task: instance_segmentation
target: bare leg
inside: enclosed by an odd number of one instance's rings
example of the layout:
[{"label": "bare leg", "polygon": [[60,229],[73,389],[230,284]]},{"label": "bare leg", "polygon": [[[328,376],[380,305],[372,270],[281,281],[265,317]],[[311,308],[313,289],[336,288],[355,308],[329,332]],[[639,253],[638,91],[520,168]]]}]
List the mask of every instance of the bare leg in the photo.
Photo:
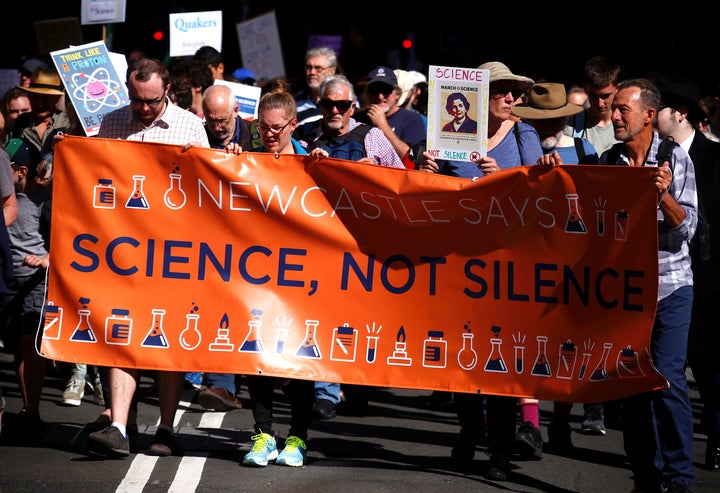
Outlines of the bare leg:
[{"label": "bare leg", "polygon": [[160,424],[173,428],[175,414],[177,410],[183,386],[184,372],[162,371],[157,371],[158,385],[158,392],[160,412]]},{"label": "bare leg", "polygon": [[127,426],[131,403],[137,387],[138,370],[134,369],[110,368],[110,385],[112,397],[111,406],[111,412],[112,420]]}]

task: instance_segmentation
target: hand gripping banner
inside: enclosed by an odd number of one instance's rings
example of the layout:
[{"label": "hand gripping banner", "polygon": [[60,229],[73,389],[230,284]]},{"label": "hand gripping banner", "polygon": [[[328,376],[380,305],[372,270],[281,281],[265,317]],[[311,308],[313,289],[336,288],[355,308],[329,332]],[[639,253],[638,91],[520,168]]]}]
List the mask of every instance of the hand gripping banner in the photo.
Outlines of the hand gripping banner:
[{"label": "hand gripping banner", "polygon": [[657,214],[651,169],[602,166],[523,167],[505,170],[475,181],[333,159],[259,153],[227,154],[223,151],[148,143],[68,136],[56,146],[50,266],[41,351],[46,358],[71,362],[146,369],[257,374],[375,386],[499,394],[581,402],[609,400],[667,385],[654,368],[648,350],[657,297]]}]

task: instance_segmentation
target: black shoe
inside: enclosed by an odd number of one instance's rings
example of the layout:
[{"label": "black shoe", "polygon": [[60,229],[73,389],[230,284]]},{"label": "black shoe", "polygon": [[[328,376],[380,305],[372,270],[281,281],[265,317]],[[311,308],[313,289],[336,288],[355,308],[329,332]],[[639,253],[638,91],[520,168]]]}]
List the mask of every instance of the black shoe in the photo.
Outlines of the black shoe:
[{"label": "black shoe", "polygon": [[130,455],[129,446],[129,440],[120,431],[116,426],[109,426],[101,430],[91,433],[87,439],[87,444],[90,451],[97,454],[103,455],[110,458],[124,458]]},{"label": "black shoe", "polygon": [[491,455],[489,463],[489,468],[487,474],[488,479],[500,481],[507,481],[510,467],[509,457],[501,453],[496,453]]},{"label": "black shoe", "polygon": [[469,434],[461,433],[456,443],[451,452],[451,463],[455,469],[461,472],[468,472],[471,468],[474,459],[476,448],[476,444],[474,439]]},{"label": "black shoe", "polygon": [[46,424],[40,417],[38,412],[29,411],[24,408],[20,410],[17,416],[17,424],[15,432],[30,444],[38,444],[44,441],[46,433]]},{"label": "black shoe", "polygon": [[574,447],[572,443],[571,434],[571,426],[567,423],[551,423],[548,426],[548,442],[544,450],[557,455],[568,455],[572,452]]},{"label": "black shoe", "polygon": [[178,451],[176,440],[173,433],[163,428],[158,428],[154,437],[151,445],[148,450],[148,455],[159,456],[167,456],[176,455]]},{"label": "black shoe", "polygon": [[324,420],[328,420],[332,419],[336,417],[336,405],[328,399],[317,399],[314,404],[312,408],[312,413],[314,418]]},{"label": "black shoe", "polygon": [[540,430],[529,421],[526,421],[521,424],[515,437],[515,441],[520,455],[525,458],[530,458],[541,459],[542,457],[543,439]]}]

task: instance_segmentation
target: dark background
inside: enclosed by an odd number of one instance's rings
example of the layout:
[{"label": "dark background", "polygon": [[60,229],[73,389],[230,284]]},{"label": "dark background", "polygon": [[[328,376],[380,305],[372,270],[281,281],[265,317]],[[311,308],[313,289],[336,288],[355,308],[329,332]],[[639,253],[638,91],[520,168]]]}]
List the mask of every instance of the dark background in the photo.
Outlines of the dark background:
[{"label": "dark background", "polygon": [[[628,6],[621,2],[578,4],[566,9],[556,2],[524,5],[460,0],[452,2],[435,2],[435,7],[422,9],[419,1],[343,1],[181,0],[127,0],[126,22],[112,25],[106,43],[111,51],[128,54],[132,49],[141,49],[149,55],[168,61],[168,13],[223,10],[223,51],[227,75],[243,65],[236,33],[236,23],[275,9],[287,76],[293,82],[304,79],[303,68],[308,34],[342,35],[343,40],[339,63],[353,82],[378,65],[427,72],[427,65],[475,67],[487,61],[498,60],[507,64],[513,72],[538,79],[569,83],[580,81],[585,60],[596,54],[604,54],[617,60],[623,68],[623,78],[660,74],[681,75],[700,84],[703,95],[715,95],[720,76],[717,15],[694,0],[675,5],[677,9],[658,9],[658,3]],[[47,56],[36,52],[34,21],[80,16],[80,0],[57,0],[53,3],[14,0],[4,4],[0,67],[15,67],[27,56]],[[103,40],[103,25],[81,26],[85,43]],[[408,37],[414,38],[414,49],[402,48],[402,40]],[[161,42],[153,40],[153,33],[159,29],[167,35]]]}]

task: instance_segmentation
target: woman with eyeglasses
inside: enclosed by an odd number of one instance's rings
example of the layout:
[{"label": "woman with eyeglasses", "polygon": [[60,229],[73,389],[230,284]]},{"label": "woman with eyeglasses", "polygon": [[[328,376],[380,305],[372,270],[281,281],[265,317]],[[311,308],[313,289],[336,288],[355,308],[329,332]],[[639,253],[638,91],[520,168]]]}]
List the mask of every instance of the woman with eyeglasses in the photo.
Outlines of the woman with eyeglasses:
[{"label": "woman with eyeglasses", "polygon": [[[312,407],[314,402],[315,382],[311,380],[290,379],[287,386],[291,409],[290,427],[282,451],[278,451],[278,436],[273,427],[275,421],[273,413],[276,378],[262,375],[246,375],[254,422],[255,434],[251,437],[253,444],[251,449],[242,459],[242,465],[253,467],[264,467],[273,461],[279,465],[294,467],[303,467],[307,449],[306,443],[310,423],[312,419]],[[296,103],[293,96],[288,91],[289,85],[282,79],[275,80],[271,89],[263,95],[259,101],[257,127],[262,145],[253,152],[268,152],[276,154],[307,154],[302,145],[291,136],[298,124]]]},{"label": "woman with eyeglasses", "polygon": [[512,73],[506,65],[495,60],[479,66],[478,69],[489,69],[488,133],[487,156],[481,156],[477,162],[434,160],[430,153],[425,152],[415,167],[420,170],[467,178],[474,178],[486,175],[500,170],[517,166],[535,164],[543,154],[538,134],[533,127],[512,117],[511,108],[534,83],[532,79]]}]

